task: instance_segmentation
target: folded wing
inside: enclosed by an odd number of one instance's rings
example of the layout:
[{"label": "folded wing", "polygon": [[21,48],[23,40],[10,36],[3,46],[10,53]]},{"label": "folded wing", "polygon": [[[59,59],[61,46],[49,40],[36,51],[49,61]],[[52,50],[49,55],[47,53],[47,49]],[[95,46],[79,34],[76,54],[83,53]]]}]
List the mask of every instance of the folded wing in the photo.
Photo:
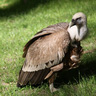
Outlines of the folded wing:
[{"label": "folded wing", "polygon": [[32,83],[30,84],[35,85],[42,82],[50,70],[51,67],[61,63],[62,61],[62,60],[67,52],[69,44],[70,44],[70,38],[68,33],[66,29],[68,27],[68,23],[58,23],[60,24],[53,25],[46,28],[39,32],[25,45],[24,50],[24,55],[22,56],[26,57],[25,60],[25,62],[20,72],[19,77],[18,84],[21,85],[26,85],[28,83]]}]

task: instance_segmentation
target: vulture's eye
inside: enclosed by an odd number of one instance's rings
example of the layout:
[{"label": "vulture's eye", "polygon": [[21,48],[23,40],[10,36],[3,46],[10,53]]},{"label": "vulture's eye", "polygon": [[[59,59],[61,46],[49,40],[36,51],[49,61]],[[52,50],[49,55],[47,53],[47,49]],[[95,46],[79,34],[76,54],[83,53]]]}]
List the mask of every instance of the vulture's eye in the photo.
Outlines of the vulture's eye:
[{"label": "vulture's eye", "polygon": [[75,20],[77,21],[81,20],[81,17],[80,17]]}]

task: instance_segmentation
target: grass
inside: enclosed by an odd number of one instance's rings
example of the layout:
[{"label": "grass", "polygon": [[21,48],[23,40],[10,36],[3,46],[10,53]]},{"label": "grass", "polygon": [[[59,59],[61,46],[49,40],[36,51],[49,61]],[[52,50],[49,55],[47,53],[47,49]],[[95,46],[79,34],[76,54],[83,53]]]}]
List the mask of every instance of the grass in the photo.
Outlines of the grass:
[{"label": "grass", "polygon": [[83,55],[81,59],[81,65],[79,68],[61,73],[60,72],[61,77],[56,79],[55,85],[60,85],[60,91],[52,94],[50,93],[47,82],[38,87],[32,87],[28,86],[24,88],[20,89],[16,87],[16,84],[19,72],[20,69],[23,64],[24,60],[22,57],[23,51],[22,51],[24,46],[29,39],[31,39],[34,34],[43,28],[47,27],[49,25],[54,24],[60,22],[70,22],[71,19],[73,14],[80,11],[84,12],[87,16],[88,18],[88,22],[89,34],[88,38],[83,41],[82,40],[82,45],[85,51],[94,48],[96,48],[96,31],[95,33],[96,27],[96,0],[28,0],[24,4],[23,0],[1,0],[0,3],[0,96],[38,96],[36,95],[43,96],[96,96],[96,52]]}]

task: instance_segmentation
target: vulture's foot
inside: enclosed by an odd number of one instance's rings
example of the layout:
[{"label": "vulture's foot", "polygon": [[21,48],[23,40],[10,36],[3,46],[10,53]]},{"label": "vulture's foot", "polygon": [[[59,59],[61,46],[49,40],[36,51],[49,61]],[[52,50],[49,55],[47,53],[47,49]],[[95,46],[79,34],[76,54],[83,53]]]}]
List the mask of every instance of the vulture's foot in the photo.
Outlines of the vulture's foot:
[{"label": "vulture's foot", "polygon": [[52,82],[49,86],[49,88],[51,92],[52,93],[58,91],[60,89],[55,88]]}]

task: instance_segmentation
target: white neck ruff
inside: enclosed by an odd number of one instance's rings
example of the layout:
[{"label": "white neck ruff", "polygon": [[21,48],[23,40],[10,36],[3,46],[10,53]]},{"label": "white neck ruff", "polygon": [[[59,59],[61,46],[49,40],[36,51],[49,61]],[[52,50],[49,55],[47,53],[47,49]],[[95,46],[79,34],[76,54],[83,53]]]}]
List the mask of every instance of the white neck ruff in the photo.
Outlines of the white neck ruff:
[{"label": "white neck ruff", "polygon": [[78,27],[75,25],[71,27],[69,26],[67,31],[69,32],[71,40],[72,40],[72,42],[76,41],[80,41],[83,40],[87,33],[87,26],[86,25],[82,26],[79,30]]}]

